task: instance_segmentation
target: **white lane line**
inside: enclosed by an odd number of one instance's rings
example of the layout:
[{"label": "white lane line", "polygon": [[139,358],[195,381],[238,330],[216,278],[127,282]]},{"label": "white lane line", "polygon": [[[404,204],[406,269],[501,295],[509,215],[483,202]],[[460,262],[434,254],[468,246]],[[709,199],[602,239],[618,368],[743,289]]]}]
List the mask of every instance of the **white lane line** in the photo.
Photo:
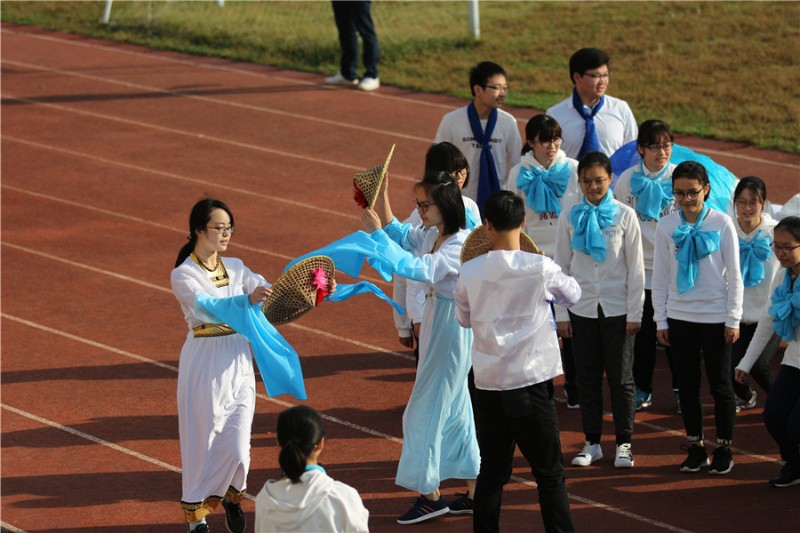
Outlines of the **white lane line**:
[{"label": "white lane line", "polygon": [[[278,76],[273,73],[259,72],[237,68],[230,66],[207,64],[186,59],[179,59],[168,57],[155,53],[136,52],[98,44],[67,40],[50,36],[34,35],[3,28],[3,32],[28,38],[44,40],[61,44],[102,50],[106,52],[135,56],[151,60],[155,59],[160,61],[180,64],[212,70],[219,70],[246,76],[289,82],[300,85],[311,86],[320,86],[320,83],[310,82],[295,78]],[[800,169],[800,165],[780,162],[769,159],[710,149],[700,148],[686,143],[685,146],[699,152],[749,161],[792,169]],[[394,96],[376,92],[367,94],[358,94],[363,97],[378,98],[399,102],[410,105],[431,107],[449,111],[463,104],[454,105],[439,104],[409,97]],[[339,122],[325,120],[312,116],[293,114],[267,108],[257,107],[260,111],[280,114],[347,127],[358,129],[365,128],[360,126],[343,124]],[[392,135],[432,143],[432,137],[406,136],[393,131],[381,130],[368,128],[381,134]],[[523,124],[526,120],[515,116],[518,124]],[[34,68],[45,71],[48,67],[34,66],[28,68]],[[214,100],[215,102],[229,104],[228,100]],[[109,83],[115,82],[107,78],[98,78]],[[73,71],[62,71],[67,74],[78,75]],[[5,63],[14,63],[13,60],[4,59]],[[154,89],[160,92],[166,92],[162,89]],[[194,96],[189,93],[185,96]],[[147,64],[142,66],[147,69]]]},{"label": "white lane line", "polygon": [[[53,196],[27,190],[10,185],[2,184],[1,188],[28,195],[45,200],[59,203],[113,217],[120,218],[140,224],[144,224],[185,235],[186,231],[146,219],[141,218],[76,202]],[[288,261],[295,259],[296,257],[269,251],[263,248],[246,245],[237,242],[233,242],[228,246],[235,249],[238,248],[252,252],[258,253]],[[369,281],[375,284],[391,285],[380,278],[362,275],[358,279]],[[71,264],[78,265],[73,260],[66,260]],[[40,254],[46,257],[51,257],[46,254]]]},{"label": "white lane line", "polygon": [[[262,113],[313,122],[336,128],[351,129],[365,133],[381,135],[428,144],[432,142],[431,138],[407,134],[328,119],[321,118],[317,116],[306,115],[223,99],[197,95],[187,92],[159,88],[159,87],[129,82],[62,69],[46,67],[23,62],[5,59],[2,63],[58,75],[75,77],[101,83],[130,88],[157,94],[181,97],[208,103]],[[31,102],[39,102],[35,98]]]},{"label": "white lane line", "polygon": [[3,139],[33,147],[95,162],[167,178],[173,180],[186,182],[203,186],[219,187],[238,193],[259,198],[264,200],[325,213],[353,220],[361,220],[359,216],[309,204],[285,199],[275,195],[270,195],[229,185],[222,185],[216,181],[208,181],[134,164],[126,163],[85,153],[6,135],[2,135]]},{"label": "white lane line", "polygon": [[23,530],[3,521],[0,521],[0,528],[1,526],[4,530],[8,530],[11,533],[27,533],[27,531]]},{"label": "white lane line", "polygon": [[159,467],[177,473],[181,473],[181,468],[145,455],[128,448],[75,429],[41,417],[11,406],[5,403],[0,404],[4,409],[37,422],[60,430],[89,441],[107,447],[111,449],[131,456]]}]

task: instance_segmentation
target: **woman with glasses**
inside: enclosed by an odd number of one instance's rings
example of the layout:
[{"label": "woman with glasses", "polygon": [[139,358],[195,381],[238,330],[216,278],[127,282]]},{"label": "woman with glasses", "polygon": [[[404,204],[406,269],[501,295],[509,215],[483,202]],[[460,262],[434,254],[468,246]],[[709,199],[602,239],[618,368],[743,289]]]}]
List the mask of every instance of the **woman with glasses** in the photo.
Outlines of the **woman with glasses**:
[{"label": "woman with glasses", "polygon": [[769,432],[778,444],[781,457],[785,462],[778,475],[770,479],[770,484],[778,489],[800,484],[800,285],[797,281],[800,270],[800,217],[790,216],[781,220],[774,228],[773,251],[783,270],[773,279],[770,303],[764,312],[745,355],[736,368],[736,379],[741,382],[758,359],[775,332],[788,344],[777,376],[768,394],[764,410],[764,422]]},{"label": "woman with glasses", "polygon": [[[662,120],[647,120],[640,125],[636,146],[641,161],[621,174],[614,188],[614,195],[620,202],[633,208],[636,212],[641,230],[645,273],[645,300],[641,328],[635,339],[633,371],[636,388],[636,411],[652,406],[653,401],[653,376],[656,360],[656,326],[653,320],[652,283],[655,233],[658,220],[676,209],[672,193],[672,175],[675,165],[670,163],[674,138],[670,126]],[[665,348],[672,378],[673,393],[678,397],[678,387],[670,350]],[[680,402],[677,410],[680,414]]]},{"label": "woman with glasses", "polygon": [[270,286],[263,277],[250,271],[239,259],[219,256],[227,250],[234,231],[234,217],[228,206],[219,200],[207,198],[195,203],[190,215],[188,241],[179,252],[171,278],[172,290],[179,302],[188,326],[188,333],[180,355],[177,397],[182,468],[182,505],[189,530],[198,533],[209,532],[205,517],[221,503],[225,510],[228,530],[237,533],[245,532],[246,522],[240,504],[245,492],[250,460],[250,438],[255,406],[255,379],[251,348],[246,338],[194,306],[199,295],[207,295],[213,298],[226,298],[248,294],[250,304],[263,303],[271,292]]},{"label": "woman with glasses", "polygon": [[[471,361],[472,331],[459,326],[455,316],[454,292],[460,269],[460,251],[468,235],[464,205],[459,188],[445,171],[428,175],[413,188],[423,228],[400,224],[394,217],[388,194],[388,177],[384,181],[375,209],[365,209],[362,217],[366,230],[372,233],[382,232],[408,252],[415,274],[414,279],[425,283],[426,293],[419,343],[419,363],[412,392],[403,416],[403,445],[396,478],[396,484],[420,494],[412,508],[396,520],[401,524],[414,524],[446,514],[472,514],[475,483],[479,470],[480,458],[467,382]],[[449,503],[439,492],[440,481],[453,478],[466,480],[467,492]]]},{"label": "woman with glasses", "polygon": [[739,325],[742,315],[743,286],[739,262],[739,245],[733,221],[726,214],[709,208],[706,204],[710,189],[708,175],[703,165],[693,161],[683,161],[672,172],[672,190],[678,210],[661,218],[656,227],[652,288],[652,297],[659,344],[672,347],[672,356],[678,378],[679,393],[683,419],[688,441],[688,457],[681,465],[682,472],[697,472],[709,466],[708,453],[704,445],[702,405],[700,400],[701,358],[704,363],[710,390],[713,395],[717,444],[709,470],[710,474],[727,474],[734,466],[731,449],[736,408],[735,397],[731,383],[731,346],[739,339]]},{"label": "woman with glasses", "polygon": [[[425,162],[425,174],[445,171],[452,177],[461,192],[465,208],[467,229],[473,229],[480,224],[480,212],[476,203],[470,198],[463,195],[463,188],[468,184],[470,176],[468,162],[460,149],[451,143],[447,141],[431,145],[426,153]],[[424,301],[424,292],[419,282],[395,276],[393,300],[406,309],[406,313],[401,315],[395,311],[394,316],[395,325],[398,331],[399,341],[402,345],[411,348],[414,344],[414,340],[419,338],[419,326],[422,316],[422,305]],[[422,220],[416,207],[402,223],[418,227],[422,226]],[[418,345],[414,352],[416,361],[418,361]]]},{"label": "woman with glasses", "polygon": [[[769,299],[773,279],[779,270],[777,257],[771,253],[770,246],[777,221],[772,218],[765,209],[767,200],[766,184],[757,176],[748,176],[739,181],[733,196],[735,213],[734,224],[736,228],[740,247],[740,264],[744,286],[743,314],[740,326],[740,338],[732,347],[732,367],[737,366],[744,356],[752,339],[763,310]],[[762,353],[748,371],[764,392],[769,393],[774,378],[771,367],[771,362],[780,344],[780,338],[775,334],[766,344]],[[737,411],[755,407],[757,402],[757,394],[746,378],[740,382],[734,379],[733,386],[737,399]]]},{"label": "woman with glasses", "polygon": [[[570,158],[561,150],[562,140],[562,129],[555,119],[547,115],[537,115],[528,121],[525,128],[526,141],[522,148],[521,162],[510,170],[507,186],[524,199],[526,223],[524,230],[547,257],[553,258],[555,250],[556,226],[561,215],[568,207],[580,201],[581,193],[578,185],[577,172],[578,162]],[[562,339],[561,355],[565,377],[564,393],[567,399],[567,408],[579,409],[579,401],[576,382],[574,358],[570,339]]]},{"label": "woman with glasses", "polygon": [[571,338],[575,360],[582,426],[586,443],[572,461],[574,466],[588,466],[603,458],[601,443],[603,420],[603,377],[605,373],[610,391],[616,445],[614,464],[616,468],[633,468],[632,439],[634,424],[633,339],[640,327],[644,295],[644,270],[640,231],[634,210],[614,199],[610,190],[611,164],[607,156],[597,151],[586,154],[579,162],[578,175],[583,199],[559,218],[554,259],[566,275],[574,277],[581,289],[580,300],[567,310],[556,304],[557,329],[561,338]]}]

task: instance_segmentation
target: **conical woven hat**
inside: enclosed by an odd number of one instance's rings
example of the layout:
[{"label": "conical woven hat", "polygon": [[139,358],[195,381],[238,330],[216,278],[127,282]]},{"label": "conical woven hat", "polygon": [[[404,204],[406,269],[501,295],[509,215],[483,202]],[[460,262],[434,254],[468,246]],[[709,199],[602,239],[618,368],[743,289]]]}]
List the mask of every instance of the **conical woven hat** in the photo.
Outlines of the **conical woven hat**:
[{"label": "conical woven hat", "polygon": [[[474,229],[467,238],[463,246],[460,257],[462,264],[480,255],[487,253],[492,249],[493,245],[486,230],[484,224]],[[533,253],[539,253],[539,249],[531,238],[524,232],[520,232],[520,247],[522,251]]]},{"label": "conical woven hat", "polygon": [[312,256],[295,264],[280,276],[272,286],[272,293],[265,302],[263,311],[268,321],[274,325],[281,325],[291,322],[315,307],[317,302],[317,288],[314,282],[317,269],[324,269],[327,285],[324,289],[324,295],[330,294],[334,283],[335,269],[333,260],[326,256]]},{"label": "conical woven hat", "polygon": [[360,191],[370,208],[373,208],[385,176],[396,145],[392,145],[388,155],[384,163],[370,169],[361,172],[355,175],[354,180],[355,187]]}]

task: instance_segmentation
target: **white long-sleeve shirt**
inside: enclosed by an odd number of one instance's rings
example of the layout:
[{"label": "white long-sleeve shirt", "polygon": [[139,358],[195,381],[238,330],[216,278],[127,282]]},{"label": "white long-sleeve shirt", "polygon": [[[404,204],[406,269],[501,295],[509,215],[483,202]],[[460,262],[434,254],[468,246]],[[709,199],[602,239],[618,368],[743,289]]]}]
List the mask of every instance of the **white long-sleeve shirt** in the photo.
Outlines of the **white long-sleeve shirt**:
[{"label": "white long-sleeve shirt", "polygon": [[[615,151],[628,142],[636,140],[638,135],[638,126],[634,116],[626,101],[605,94],[605,103],[598,113],[594,118],[599,143],[600,151],[610,157]],[[562,129],[563,144],[562,149],[568,157],[575,159],[580,151],[585,134],[585,121],[575,108],[571,96],[548,109],[546,113],[557,120]],[[588,113],[592,113],[589,108],[584,106]]]},{"label": "white long-sleeve shirt", "polygon": [[679,295],[677,291],[677,248],[672,237],[674,229],[681,224],[680,213],[674,212],[662,218],[656,228],[652,298],[654,310],[654,320],[659,331],[668,329],[667,318],[697,323],[724,323],[726,327],[738,329],[742,314],[743,286],[740,268],[738,238],[730,216],[710,208],[707,216],[701,225],[701,231],[720,231],[720,243],[718,249],[708,256],[698,261],[698,271],[694,289]]},{"label": "white long-sleeve shirt", "polygon": [[[741,322],[747,324],[758,323],[763,313],[764,307],[768,305],[772,292],[771,288],[772,282],[780,269],[780,265],[774,254],[770,251],[769,255],[764,262],[765,276],[760,284],[750,287],[744,287],[743,294],[743,313]],[[737,219],[733,219],[738,238],[750,243],[761,230],[761,237],[767,237],[771,243],[774,236],[774,228],[777,223],[769,214],[763,212],[761,224],[750,233],[745,233],[741,228]]]},{"label": "white long-sleeve shirt", "polygon": [[[658,220],[645,220],[637,211],[637,216],[641,232],[645,272],[645,288],[651,290],[654,253],[655,230]],[[632,194],[630,183],[630,179],[633,173],[639,170],[639,164],[624,171],[620,176],[613,190],[615,198],[622,203],[636,210],[637,197]],[[672,173],[676,165],[668,164],[668,170],[657,180],[661,182],[671,182]],[[659,219],[677,209],[673,200],[660,213]],[[645,174],[648,178],[655,179],[658,174],[644,167]]]},{"label": "white long-sleeve shirt", "polygon": [[[536,160],[532,151],[522,155],[520,164],[514,166],[509,173],[507,185],[508,189],[518,194],[525,202],[525,213],[526,219],[525,232],[532,238],[539,249],[547,256],[553,258],[555,251],[556,226],[559,218],[554,212],[539,214],[528,206],[525,192],[515,186],[517,178],[522,166],[544,170],[543,165]],[[582,196],[578,183],[577,172],[578,162],[567,157],[560,149],[551,167],[567,162],[570,167],[570,177],[566,190],[559,200],[562,208],[561,215],[570,215],[566,210],[572,205],[580,201]]]},{"label": "white long-sleeve shirt", "polygon": [[[736,368],[744,371],[749,372],[773,334],[773,316],[768,312],[769,304],[763,308],[763,313],[759,320],[753,337],[744,356]],[[787,347],[781,364],[794,367],[800,369],[800,341],[796,340],[787,343]],[[781,269],[775,277],[770,287],[770,297],[776,288],[783,284],[786,273],[786,269]],[[796,333],[796,338],[800,340],[800,325],[797,326]]]},{"label": "white long-sleeve shirt", "polygon": [[[478,198],[478,188],[480,169],[480,159],[482,147],[474,138],[467,114],[467,105],[447,113],[443,117],[438,128],[434,142],[439,143],[445,141],[452,143],[460,149],[469,163],[470,173],[469,183],[462,190],[462,194],[477,202]],[[519,163],[522,144],[519,127],[515,118],[508,112],[498,109],[498,117],[491,138],[491,145],[492,155],[495,162],[500,187],[504,188],[509,168]],[[485,131],[487,120],[481,120],[481,128]]]},{"label": "white long-sleeve shirt", "polygon": [[[581,288],[581,299],[569,310],[575,314],[587,318],[598,318],[597,306],[600,305],[606,317],[627,315],[626,322],[641,322],[644,302],[644,269],[640,231],[635,212],[630,208],[613,199],[619,208],[612,222],[602,230],[607,248],[605,262],[596,262],[590,255],[572,249],[571,242],[575,229],[570,220],[571,205],[559,219],[557,230],[555,261],[567,275],[574,276]],[[563,307],[556,306],[557,321],[569,321],[568,314]]]},{"label": "white long-sleeve shirt", "polygon": [[463,326],[473,329],[472,360],[476,387],[483,390],[512,390],[545,381],[563,373],[556,331],[549,300],[569,307],[580,298],[580,288],[574,279],[565,275],[552,260],[543,256],[520,251],[501,250],[488,252],[463,264],[455,294],[457,320]]}]

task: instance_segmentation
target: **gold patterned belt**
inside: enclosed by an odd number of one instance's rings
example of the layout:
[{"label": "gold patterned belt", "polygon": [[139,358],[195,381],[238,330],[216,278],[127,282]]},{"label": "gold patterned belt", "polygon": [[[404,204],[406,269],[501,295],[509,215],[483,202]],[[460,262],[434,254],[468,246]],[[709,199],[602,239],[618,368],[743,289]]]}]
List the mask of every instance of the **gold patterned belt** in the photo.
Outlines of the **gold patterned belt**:
[{"label": "gold patterned belt", "polygon": [[216,337],[229,335],[237,333],[236,331],[226,324],[202,324],[192,328],[195,338],[202,337]]}]

